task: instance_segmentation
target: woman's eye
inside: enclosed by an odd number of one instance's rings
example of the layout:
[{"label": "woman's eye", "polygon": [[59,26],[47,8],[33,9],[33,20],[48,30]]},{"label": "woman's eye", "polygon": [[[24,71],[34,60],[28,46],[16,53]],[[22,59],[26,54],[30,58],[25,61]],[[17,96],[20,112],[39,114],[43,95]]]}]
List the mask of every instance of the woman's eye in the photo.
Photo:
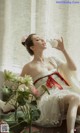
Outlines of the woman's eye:
[{"label": "woman's eye", "polygon": [[37,41],[41,40],[39,39],[35,40]]}]

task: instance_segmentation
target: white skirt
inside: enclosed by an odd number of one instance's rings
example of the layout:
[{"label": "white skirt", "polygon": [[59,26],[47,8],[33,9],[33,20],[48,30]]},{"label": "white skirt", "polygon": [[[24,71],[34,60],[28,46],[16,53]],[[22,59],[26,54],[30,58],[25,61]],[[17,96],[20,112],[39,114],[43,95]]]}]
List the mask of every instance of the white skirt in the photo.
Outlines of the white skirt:
[{"label": "white skirt", "polygon": [[62,119],[63,121],[65,115],[64,108],[64,104],[63,100],[62,100],[64,96],[71,95],[71,94],[74,95],[80,96],[76,93],[71,91],[70,92],[70,87],[69,90],[65,86],[65,91],[64,89],[62,90],[57,89],[59,88],[54,89],[50,89],[49,92],[50,92],[50,96],[47,92],[45,93],[44,93],[38,102],[38,107],[41,112],[40,118],[36,121],[38,124],[49,126],[58,126],[58,125],[60,126],[62,122]]}]

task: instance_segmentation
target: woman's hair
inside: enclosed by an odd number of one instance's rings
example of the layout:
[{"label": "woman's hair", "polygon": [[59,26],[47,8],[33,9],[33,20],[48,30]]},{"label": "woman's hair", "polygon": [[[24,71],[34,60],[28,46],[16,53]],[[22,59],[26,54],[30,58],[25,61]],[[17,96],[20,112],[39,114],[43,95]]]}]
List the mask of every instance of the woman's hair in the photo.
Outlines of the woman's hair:
[{"label": "woman's hair", "polygon": [[32,40],[32,36],[37,34],[34,33],[32,34],[30,34],[25,41],[26,42],[22,42],[22,44],[26,47],[28,52],[29,52],[30,55],[34,55],[33,49],[32,51],[30,48],[30,47],[34,45]]}]

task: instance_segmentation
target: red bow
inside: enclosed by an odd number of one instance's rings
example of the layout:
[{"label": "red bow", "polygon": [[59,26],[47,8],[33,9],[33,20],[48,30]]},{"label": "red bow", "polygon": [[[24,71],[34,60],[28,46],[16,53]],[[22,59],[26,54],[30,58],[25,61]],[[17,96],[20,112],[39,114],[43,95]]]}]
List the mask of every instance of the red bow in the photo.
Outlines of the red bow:
[{"label": "red bow", "polygon": [[46,84],[47,87],[52,88],[54,86],[58,87],[61,91],[63,89],[62,86],[53,79],[52,76],[48,76],[48,78]]},{"label": "red bow", "polygon": [[61,91],[63,88],[60,84],[56,82],[52,76],[53,75],[57,75],[65,84],[69,86],[69,85],[65,79],[63,78],[59,72],[55,72],[49,75],[47,75],[38,79],[34,82],[34,86],[40,79],[46,78],[44,77],[48,77],[47,82],[46,80],[46,85],[48,88],[52,88],[54,86],[58,87]]}]

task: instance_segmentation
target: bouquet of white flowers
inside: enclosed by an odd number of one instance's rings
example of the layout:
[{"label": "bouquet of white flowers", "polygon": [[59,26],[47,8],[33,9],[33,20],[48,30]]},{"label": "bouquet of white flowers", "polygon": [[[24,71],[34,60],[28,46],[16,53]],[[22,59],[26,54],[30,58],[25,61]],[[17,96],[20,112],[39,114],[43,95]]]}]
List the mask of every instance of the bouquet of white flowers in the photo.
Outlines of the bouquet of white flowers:
[{"label": "bouquet of white flowers", "polygon": [[[18,114],[17,116],[18,109],[23,113],[22,117],[23,121],[27,122],[30,126],[32,123],[32,122],[38,119],[40,115],[40,112],[38,108],[37,107],[37,103],[36,101],[39,95],[38,91],[33,85],[33,81],[31,76],[30,75],[26,75],[23,77],[22,77],[18,75],[13,73],[13,72],[5,70],[4,73],[5,82],[4,83],[2,89],[3,94],[8,94],[8,98],[6,102],[6,103],[11,101],[11,103],[15,110],[15,120],[18,120]],[[31,126],[30,127],[31,129]]]}]

